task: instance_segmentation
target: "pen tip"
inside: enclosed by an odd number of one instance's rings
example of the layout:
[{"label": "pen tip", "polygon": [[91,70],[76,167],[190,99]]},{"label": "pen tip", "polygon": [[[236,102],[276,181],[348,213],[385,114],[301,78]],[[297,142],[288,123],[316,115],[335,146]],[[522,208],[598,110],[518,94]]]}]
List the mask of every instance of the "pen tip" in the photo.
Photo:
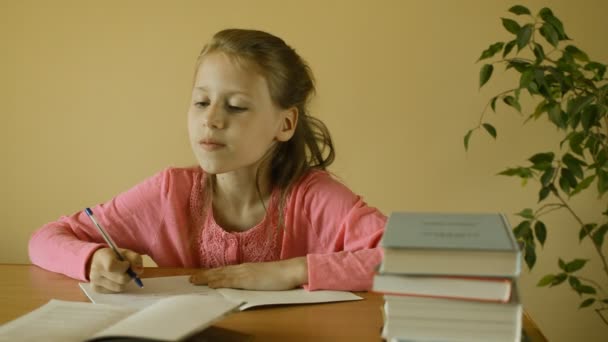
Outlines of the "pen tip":
[{"label": "pen tip", "polygon": [[91,209],[87,207],[86,209],[85,207],[85,211],[88,215],[92,215],[92,213]]}]

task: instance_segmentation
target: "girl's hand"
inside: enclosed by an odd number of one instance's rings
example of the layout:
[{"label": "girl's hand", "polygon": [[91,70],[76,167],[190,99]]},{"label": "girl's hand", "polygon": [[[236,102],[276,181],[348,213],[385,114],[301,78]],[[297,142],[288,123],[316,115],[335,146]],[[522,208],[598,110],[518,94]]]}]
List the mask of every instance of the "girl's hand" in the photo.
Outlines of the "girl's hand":
[{"label": "girl's hand", "polygon": [[126,272],[130,265],[134,272],[140,276],[143,272],[143,265],[141,256],[133,251],[119,248],[120,252],[127,261],[120,261],[114,252],[111,248],[101,248],[94,253],[91,259],[89,270],[89,276],[90,282],[94,291],[104,293],[112,293],[124,291],[125,287],[131,280],[130,276]]},{"label": "girl's hand", "polygon": [[252,290],[289,290],[307,283],[308,281],[308,274],[306,256],[296,258],[272,262],[254,263],[247,263],[199,271],[190,277],[190,282],[196,285],[207,285],[212,288],[234,288]]}]

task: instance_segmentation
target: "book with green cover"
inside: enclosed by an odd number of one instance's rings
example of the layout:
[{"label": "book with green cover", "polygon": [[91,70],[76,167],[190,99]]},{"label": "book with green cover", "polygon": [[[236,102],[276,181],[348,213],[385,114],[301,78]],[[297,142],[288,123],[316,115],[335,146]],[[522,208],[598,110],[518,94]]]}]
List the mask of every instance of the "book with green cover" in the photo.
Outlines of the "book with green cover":
[{"label": "book with green cover", "polygon": [[445,213],[423,212],[394,212],[389,216],[380,245],[384,251],[384,259],[379,272],[388,273],[413,274],[431,274],[477,276],[515,277],[520,273],[521,255],[519,247],[513,235],[509,222],[502,213]]}]

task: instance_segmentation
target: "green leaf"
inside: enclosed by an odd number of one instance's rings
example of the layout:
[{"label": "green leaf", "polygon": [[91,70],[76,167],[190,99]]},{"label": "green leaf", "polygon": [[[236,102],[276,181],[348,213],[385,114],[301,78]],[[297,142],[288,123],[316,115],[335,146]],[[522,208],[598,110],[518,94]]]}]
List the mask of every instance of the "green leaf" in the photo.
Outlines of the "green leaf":
[{"label": "green leaf", "polygon": [[528,69],[532,66],[532,64],[526,61],[516,60],[507,60],[507,65],[506,69],[514,68],[519,72],[521,73]]},{"label": "green leaf", "polygon": [[534,246],[531,244],[526,243],[524,259],[529,269],[532,270],[535,264],[537,259]]},{"label": "green leaf", "polygon": [[534,70],[532,69],[528,69],[521,74],[519,87],[522,88],[528,88],[531,82],[535,79]]},{"label": "green leaf", "polygon": [[516,40],[513,40],[509,42],[504,46],[503,56],[502,54],[503,58],[504,58],[510,53],[515,46],[517,42]]},{"label": "green leaf", "polygon": [[595,298],[588,298],[582,302],[581,303],[579,306],[579,309],[587,307],[591,305],[595,302]]},{"label": "green leaf", "polygon": [[583,132],[576,132],[570,137],[569,142],[569,146],[572,151],[577,154],[583,157],[583,153],[582,144],[586,136]]},{"label": "green leaf", "polygon": [[568,102],[568,113],[571,115],[578,113],[583,109],[590,105],[594,100],[594,96],[592,95],[588,95],[590,96],[580,96],[576,97]]},{"label": "green leaf", "polygon": [[562,22],[556,17],[555,17],[549,8],[544,8],[539,11],[539,16],[546,22],[552,25],[553,27],[556,31],[560,40],[566,40],[570,38],[566,35]]},{"label": "green leaf", "polygon": [[554,103],[550,105],[549,104],[548,112],[549,118],[556,126],[560,127],[560,128],[564,126],[564,123],[562,122],[561,115],[561,108],[559,104],[558,103]]},{"label": "green leaf", "polygon": [[547,23],[543,23],[543,24],[540,29],[541,34],[552,46],[557,47],[559,40],[559,38],[557,32],[551,24]]},{"label": "green leaf", "polygon": [[[563,173],[562,175],[559,179],[559,185],[563,192],[567,194],[569,194],[570,190],[570,186],[569,181],[565,178],[563,177]],[[563,172],[563,169],[562,170]]]},{"label": "green leaf", "polygon": [[521,28],[519,24],[515,21],[511,19],[505,18],[501,18],[503,26],[506,30],[515,35],[517,35],[519,32]]},{"label": "green leaf", "polygon": [[531,81],[527,88],[531,96],[532,95],[539,94],[539,88],[536,82],[534,80],[532,83]]},{"label": "green leaf", "polygon": [[489,80],[492,74],[493,70],[493,66],[490,64],[485,64],[481,69],[479,78],[480,88]]},{"label": "green leaf", "polygon": [[556,275],[550,287],[556,286],[560,284],[565,281],[568,277],[569,276],[565,273],[561,273],[557,275]]},{"label": "green leaf", "polygon": [[533,50],[533,52],[536,58],[536,63],[539,64],[544,60],[545,56],[544,50],[540,44],[536,43],[534,43]]},{"label": "green leaf", "polygon": [[492,98],[490,105],[491,105],[491,110],[492,108],[493,112],[496,112],[496,102],[498,98],[498,96],[496,96]]},{"label": "green leaf", "polygon": [[565,179],[570,187],[573,188],[575,188],[576,187],[578,183],[576,179],[570,170],[565,168],[562,168],[561,171],[561,177]]},{"label": "green leaf", "polygon": [[492,57],[498,52],[502,50],[504,43],[502,42],[498,42],[491,45],[485,50],[482,53],[478,60],[478,61]]},{"label": "green leaf", "polygon": [[545,186],[544,188],[543,186],[539,192],[539,197],[538,202],[540,202],[544,200],[551,192],[552,187],[550,186]]},{"label": "green leaf", "polygon": [[529,158],[528,160],[538,167],[535,167],[536,169],[543,170],[548,168],[551,167],[555,154],[552,152],[547,152],[543,153],[538,153]]},{"label": "green leaf", "polygon": [[544,187],[548,187],[549,184],[553,182],[552,181],[556,170],[556,168],[550,168],[546,169],[541,177],[540,182],[541,180],[541,185]]},{"label": "green leaf", "polygon": [[584,266],[588,260],[584,259],[576,259],[566,264],[564,270],[568,273],[572,273],[577,271],[584,267]]},{"label": "green leaf", "polygon": [[531,222],[527,220],[525,220],[521,222],[513,229],[513,233],[516,238],[521,239],[519,238],[524,239],[531,234]]},{"label": "green leaf", "polygon": [[597,226],[597,224],[593,223],[589,223],[591,224],[586,224],[582,226],[579,232],[579,244],[585,237],[590,236],[593,231]]},{"label": "green leaf", "polygon": [[585,148],[589,149],[589,152],[594,155],[598,155],[600,147],[603,142],[603,138],[597,139],[595,135],[595,134],[592,133],[587,136],[587,142],[585,142]]},{"label": "green leaf", "polygon": [[589,187],[591,183],[592,183],[596,176],[597,175],[592,175],[590,176],[589,176],[580,182],[575,188],[570,195],[571,196],[573,196],[583,190]]},{"label": "green leaf", "polygon": [[546,240],[547,233],[545,224],[541,221],[537,221],[534,227],[534,231],[537,239],[540,243],[543,247]]},{"label": "green leaf", "polygon": [[530,115],[535,119],[538,119],[542,114],[542,113],[547,111],[547,104],[546,100],[542,100],[542,101],[538,103],[533,114]]},{"label": "green leaf", "polygon": [[473,131],[474,130],[469,130],[465,136],[464,137],[464,141],[465,151],[468,150],[469,142],[471,135]]},{"label": "green leaf", "polygon": [[595,289],[591,286],[585,285],[581,285],[579,288],[580,292],[586,294],[595,294],[597,293]]},{"label": "green leaf", "polygon": [[533,174],[530,168],[518,167],[516,168],[509,168],[497,174],[499,175],[512,176],[520,176],[518,177],[525,179],[534,177],[533,176]]},{"label": "green leaf", "polygon": [[559,268],[565,271],[566,267],[566,263],[560,258],[558,258],[558,264]]},{"label": "green leaf", "polygon": [[516,213],[516,215],[527,219],[534,219],[534,214],[532,209],[530,208],[526,208],[524,209],[518,213]]},{"label": "green leaf", "polygon": [[503,102],[504,102],[508,105],[514,108],[519,112],[521,112],[521,106],[515,97],[508,95],[510,96],[506,96],[503,98]]},{"label": "green leaf", "polygon": [[576,47],[572,45],[568,45],[567,47],[566,45],[565,51],[569,53],[576,59],[585,62],[589,62],[589,58],[587,54]]},{"label": "green leaf", "polygon": [[579,289],[581,285],[581,283],[579,279],[577,277],[573,276],[569,276],[568,279],[569,283],[574,290],[578,293],[580,294]]},{"label": "green leaf", "polygon": [[542,287],[546,286],[550,284],[554,281],[555,277],[556,276],[552,274],[548,274],[544,276],[537,284],[538,287]]},{"label": "green leaf", "polygon": [[511,12],[517,15],[521,15],[526,14],[531,15],[531,13],[528,8],[525,7],[520,5],[515,5],[509,9],[509,12]]},{"label": "green leaf", "polygon": [[588,105],[583,111],[581,117],[581,124],[585,132],[588,132],[592,127],[597,126],[601,126],[599,122],[600,118],[598,111],[598,107],[595,105]]},{"label": "green leaf", "polygon": [[518,51],[520,50],[528,44],[530,40],[533,29],[533,25],[531,24],[526,24],[521,28],[517,34],[517,43]]},{"label": "green leaf", "polygon": [[583,161],[575,157],[569,153],[567,153],[562,157],[562,161],[572,173],[576,178],[583,179],[584,177],[582,166],[586,166],[587,164]]},{"label": "green leaf", "polygon": [[483,126],[486,131],[495,139],[496,139],[497,134],[496,130],[491,124],[485,123],[484,122]]},{"label": "green leaf", "polygon": [[599,228],[592,234],[592,239],[595,245],[597,245],[600,249],[602,246],[604,241],[604,237],[606,233],[608,230],[608,224],[604,224]]},{"label": "green leaf", "polygon": [[572,129],[572,130],[576,130],[576,129],[580,123],[581,119],[581,115],[580,113],[576,113],[578,114],[571,115],[568,121],[569,124]]},{"label": "green leaf", "polygon": [[595,74],[593,78],[594,81],[599,81],[603,79],[607,68],[607,66],[603,64],[595,62],[589,62],[591,63],[587,63],[584,67],[585,70],[594,71]]},{"label": "green leaf", "polygon": [[608,173],[600,168],[596,169],[596,174],[598,178],[597,187],[600,196],[604,194],[608,189]]}]

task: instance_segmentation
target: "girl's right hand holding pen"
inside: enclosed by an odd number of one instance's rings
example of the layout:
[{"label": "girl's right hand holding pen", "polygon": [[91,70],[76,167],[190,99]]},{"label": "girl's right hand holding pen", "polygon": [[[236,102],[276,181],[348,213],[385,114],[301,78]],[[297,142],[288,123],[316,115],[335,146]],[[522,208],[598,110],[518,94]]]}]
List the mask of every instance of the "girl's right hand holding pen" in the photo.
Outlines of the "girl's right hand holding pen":
[{"label": "girl's right hand holding pen", "polygon": [[125,287],[132,279],[126,272],[129,267],[139,276],[143,273],[143,268],[142,257],[135,252],[127,249],[119,249],[120,253],[125,257],[126,261],[120,261],[114,252],[111,248],[101,248],[96,251],[91,258],[89,266],[89,279],[93,289],[97,292],[104,293],[114,293],[124,291]]}]

